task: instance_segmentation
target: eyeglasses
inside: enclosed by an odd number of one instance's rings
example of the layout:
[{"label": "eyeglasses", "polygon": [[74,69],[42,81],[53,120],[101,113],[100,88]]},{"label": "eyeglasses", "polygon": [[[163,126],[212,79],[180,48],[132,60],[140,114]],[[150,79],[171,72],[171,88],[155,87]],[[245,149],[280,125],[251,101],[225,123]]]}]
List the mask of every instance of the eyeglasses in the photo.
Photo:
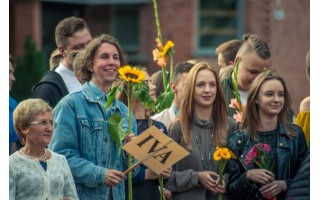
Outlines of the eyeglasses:
[{"label": "eyeglasses", "polygon": [[45,127],[47,127],[49,125],[54,128],[54,126],[55,128],[57,124],[51,120],[49,121],[43,120],[39,120],[41,121],[36,121],[30,122],[30,125],[39,125]]}]

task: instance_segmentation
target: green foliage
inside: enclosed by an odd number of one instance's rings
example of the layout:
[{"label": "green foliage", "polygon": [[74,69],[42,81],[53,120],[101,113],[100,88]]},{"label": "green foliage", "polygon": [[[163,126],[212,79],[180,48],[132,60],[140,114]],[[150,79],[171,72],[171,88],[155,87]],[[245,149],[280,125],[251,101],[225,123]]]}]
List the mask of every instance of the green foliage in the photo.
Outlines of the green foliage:
[{"label": "green foliage", "polygon": [[26,99],[31,97],[31,90],[32,86],[40,80],[45,72],[48,70],[48,66],[45,63],[44,56],[43,52],[37,50],[35,42],[31,36],[27,36],[25,41],[24,46],[25,55],[16,58],[16,67],[15,74],[16,80],[11,91],[11,95],[19,102]]},{"label": "green foliage", "polygon": [[150,110],[155,111],[155,103],[151,96],[150,97],[149,88],[143,81],[139,84],[135,84],[133,87],[133,94],[136,99],[141,102],[146,109],[152,109]]},{"label": "green foliage", "polygon": [[157,99],[158,102],[156,106],[156,112],[158,113],[164,110],[165,109],[170,107],[173,101],[174,97],[174,93],[171,91],[170,86],[168,83],[167,87],[169,88],[165,89],[164,93],[161,94]]},{"label": "green foliage", "polygon": [[127,134],[125,130],[122,127],[122,123],[121,116],[118,114],[113,113],[108,119],[109,124],[108,128],[108,132],[110,133],[112,138],[116,143],[116,144],[118,151],[118,155],[120,155],[122,145],[121,143],[125,138]]},{"label": "green foliage", "polygon": [[113,87],[109,92],[109,94],[108,99],[106,103],[105,108],[106,109],[110,106],[114,99],[117,93],[118,92],[122,92],[123,88],[120,86],[115,86],[117,87]]},{"label": "green foliage", "polygon": [[240,113],[242,110],[242,105],[238,89],[237,79],[238,75],[238,71],[239,65],[241,59],[239,58],[236,63],[236,64],[233,75],[232,83],[233,89],[233,93],[240,106],[239,109]]}]

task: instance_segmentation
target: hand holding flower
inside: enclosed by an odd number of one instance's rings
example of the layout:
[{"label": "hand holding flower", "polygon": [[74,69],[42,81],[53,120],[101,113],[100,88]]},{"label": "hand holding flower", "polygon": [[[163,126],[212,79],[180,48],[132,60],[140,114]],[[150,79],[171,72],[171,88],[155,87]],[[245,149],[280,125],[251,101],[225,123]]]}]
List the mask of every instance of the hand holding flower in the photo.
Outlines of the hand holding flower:
[{"label": "hand holding flower", "polygon": [[224,180],[222,178],[222,185],[219,184],[219,183],[220,176],[216,181],[216,186],[212,189],[210,189],[211,192],[215,194],[220,194],[225,193],[226,185]]},{"label": "hand holding flower", "polygon": [[263,196],[269,199],[271,199],[275,196],[282,192],[287,190],[287,186],[285,181],[279,180],[275,180],[277,181],[272,181],[271,183],[264,185],[260,188],[260,191]]},{"label": "hand holding flower", "polygon": [[129,134],[125,137],[124,144],[125,144],[136,138],[137,137],[133,134],[135,133],[131,133]]},{"label": "hand holding flower", "polygon": [[205,188],[210,190],[211,191],[216,191],[217,181],[219,177],[220,176],[216,173],[212,171],[201,171],[203,172],[199,172],[198,177],[198,182]]},{"label": "hand holding flower", "polygon": [[263,184],[263,185],[271,183],[273,180],[274,182],[274,174],[271,172],[265,169],[250,169],[249,171],[248,169],[246,176],[247,180],[250,180],[256,183]]},{"label": "hand holding flower", "polygon": [[170,177],[172,172],[172,168],[171,167],[166,169],[159,175],[164,178],[169,178]]}]

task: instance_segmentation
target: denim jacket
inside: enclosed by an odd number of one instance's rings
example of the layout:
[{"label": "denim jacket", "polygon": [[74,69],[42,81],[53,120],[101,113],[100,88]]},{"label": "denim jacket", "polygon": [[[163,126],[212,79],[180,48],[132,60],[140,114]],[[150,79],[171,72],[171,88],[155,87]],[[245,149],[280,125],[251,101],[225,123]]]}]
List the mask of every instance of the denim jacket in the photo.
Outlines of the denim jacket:
[{"label": "denim jacket", "polygon": [[[72,93],[66,96],[58,103],[53,112],[54,120],[57,124],[54,130],[53,137],[49,147],[55,152],[64,155],[67,159],[69,165],[74,179],[79,198],[84,199],[106,200],[112,195],[113,199],[125,200],[125,182],[124,180],[118,185],[114,187],[107,187],[104,185],[107,169],[113,169],[121,171],[125,171],[128,167],[127,159],[123,151],[118,156],[118,151],[116,145],[108,131],[108,119],[112,113],[120,114],[122,119],[128,117],[128,109],[123,103],[116,99],[114,100],[109,108],[106,111],[104,107],[108,97],[91,81],[84,84],[81,91]],[[137,127],[135,119],[132,117],[133,127],[131,132],[137,134]],[[125,130],[129,127],[126,119],[122,123]],[[138,166],[133,172],[134,177],[139,170]]]},{"label": "denim jacket", "polygon": [[[246,168],[244,165],[245,161],[245,157],[255,144],[255,142],[251,139],[249,133],[246,131],[240,130],[234,132],[230,137],[228,141],[228,148],[234,152],[237,158],[236,160],[229,160],[227,170],[229,174],[229,182],[227,186],[227,191],[231,199],[239,200],[248,199],[256,199],[253,196],[254,190],[260,189],[256,185],[248,182],[246,178]],[[306,142],[302,129],[296,125],[290,123],[290,128],[297,133],[295,137],[289,138],[286,134],[284,127],[279,122],[278,127],[279,132],[277,140],[277,146],[276,153],[277,151],[276,168],[278,177],[274,178],[277,180],[284,180],[287,184],[287,188],[291,184],[292,180],[297,172],[298,168],[306,155],[307,155],[308,148]],[[285,193],[283,192],[277,195],[277,199],[284,199]]]}]

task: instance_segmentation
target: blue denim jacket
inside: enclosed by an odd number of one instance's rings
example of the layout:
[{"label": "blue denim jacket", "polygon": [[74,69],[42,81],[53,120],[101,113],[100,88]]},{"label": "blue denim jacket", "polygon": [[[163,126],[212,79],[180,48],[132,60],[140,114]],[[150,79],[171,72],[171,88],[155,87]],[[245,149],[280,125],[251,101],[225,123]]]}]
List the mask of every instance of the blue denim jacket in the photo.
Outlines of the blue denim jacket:
[{"label": "blue denim jacket", "polygon": [[[123,171],[127,170],[127,160],[122,149],[119,157],[116,145],[108,131],[108,118],[113,113],[117,113],[121,115],[122,119],[127,117],[128,109],[123,103],[115,99],[107,110],[103,109],[108,97],[91,81],[84,84],[82,90],[65,96],[56,106],[53,112],[54,120],[57,124],[53,134],[52,140],[49,146],[54,152],[64,155],[67,159],[75,182],[78,195],[80,199],[105,200],[112,195],[112,199],[125,200],[125,180],[115,187],[111,187],[107,188],[104,183],[107,170],[112,169]],[[133,127],[131,132],[137,134],[137,127],[135,119],[132,116]],[[127,120],[124,120],[123,125],[124,129],[128,128]],[[139,170],[138,166],[133,172],[134,177]]]}]

